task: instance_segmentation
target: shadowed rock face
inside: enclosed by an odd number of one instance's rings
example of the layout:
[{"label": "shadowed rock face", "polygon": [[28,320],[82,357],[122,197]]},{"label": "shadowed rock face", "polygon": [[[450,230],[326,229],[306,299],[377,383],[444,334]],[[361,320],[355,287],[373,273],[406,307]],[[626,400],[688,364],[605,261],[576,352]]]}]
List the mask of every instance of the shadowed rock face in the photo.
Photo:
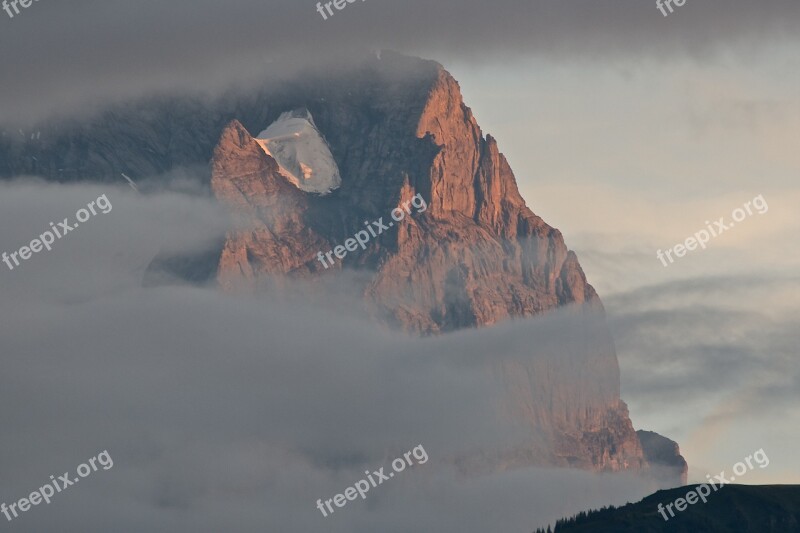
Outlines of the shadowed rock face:
[{"label": "shadowed rock face", "polygon": [[[534,321],[526,358],[497,360],[486,374],[506,392],[502,412],[529,432],[529,437],[474,456],[456,459],[467,468],[510,467],[529,464],[569,466],[598,470],[644,469],[649,467],[619,392],[619,368],[601,302],[560,233],[527,208],[508,163],[491,136],[484,136],[469,108],[464,104],[457,82],[437,63],[386,53],[349,70],[309,77],[208,102],[185,97],[149,101],[113,109],[85,123],[42,124],[43,140],[19,142],[0,139],[0,176],[32,171],[53,180],[69,181],[74,174],[102,181],[118,181],[121,171],[133,177],[184,172],[205,183],[236,220],[221,246],[197,257],[159,258],[154,265],[195,282],[209,276],[225,287],[278,289],[295,281],[314,286],[344,268],[357,270],[364,307],[376,318],[408,331],[426,335],[561,312],[568,327],[549,328]],[[281,172],[277,162],[252,138],[286,111],[307,108],[334,158],[341,176],[341,186],[325,196],[298,190]],[[424,199],[425,209],[412,208],[407,216],[327,269],[318,259],[318,252],[326,253],[364,229],[365,221],[391,222],[391,210],[408,204],[414,197]]]},{"label": "shadowed rock face", "polygon": [[641,443],[645,458],[654,470],[660,471],[665,476],[673,475],[679,477],[675,480],[676,484],[684,485],[687,483],[688,465],[683,457],[680,453],[679,445],[674,441],[652,431],[639,430],[637,433]]}]

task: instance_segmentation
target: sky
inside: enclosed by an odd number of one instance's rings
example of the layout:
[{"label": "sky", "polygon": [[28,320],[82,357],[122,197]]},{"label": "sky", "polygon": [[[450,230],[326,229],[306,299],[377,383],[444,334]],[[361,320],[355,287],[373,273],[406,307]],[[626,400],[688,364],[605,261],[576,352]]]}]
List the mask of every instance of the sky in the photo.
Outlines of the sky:
[{"label": "sky", "polygon": [[[797,370],[800,253],[794,245],[800,226],[796,207],[800,201],[800,154],[796,145],[800,128],[800,45],[786,42],[753,49],[746,58],[725,51],[701,60],[680,55],[662,59],[618,57],[603,64],[578,60],[564,63],[531,57],[514,67],[457,62],[449,65],[484,131],[493,134],[514,170],[523,194],[533,211],[563,232],[609,312],[620,359],[623,398],[628,402],[635,427],[655,430],[678,441],[690,465],[690,479],[702,481],[706,474],[727,468],[761,447],[781,459],[748,479],[748,483],[796,483],[800,462],[794,453],[794,430],[800,421],[800,382]],[[696,250],[664,266],[656,253],[682,242],[722,217],[730,224],[734,210],[757,197],[762,208]]]},{"label": "sky", "polygon": [[75,0],[67,3],[42,0],[11,18],[0,12],[0,66],[4,86],[0,117],[24,120],[138,95],[144,92],[179,88],[206,91],[226,86],[231,80],[256,79],[273,61],[334,66],[351,49],[389,49],[430,58],[452,65],[456,60],[483,65],[504,65],[508,74],[523,75],[526,59],[537,58],[567,66],[577,61],[603,69],[624,58],[635,64],[668,62],[683,59],[704,62],[722,52],[744,60],[769,44],[795,39],[800,7],[794,0],[767,0],[761,3],[742,0],[690,2],[665,19],[652,3],[635,0],[571,0],[563,3],[546,0],[500,0],[493,2],[441,0],[434,2],[417,0],[356,2],[324,21],[311,0],[236,0],[224,3],[210,0],[143,0],[138,2]]},{"label": "sky", "polygon": [[[622,392],[636,428],[654,430],[677,441],[690,466],[690,481],[701,481],[763,448],[771,465],[748,472],[742,483],[798,483],[800,462],[795,453],[800,403],[797,250],[800,155],[796,145],[800,128],[800,4],[795,1],[690,0],[668,17],[641,0],[357,2],[324,21],[311,1],[70,1],[40,0],[11,19],[0,10],[0,70],[3,82],[0,120],[30,122],[55,114],[79,115],[104,104],[163,90],[219,91],[232,83],[253,81],[276,64],[335,66],[348,49],[391,49],[440,61],[456,78],[482,129],[497,139],[532,210],[561,231],[606,306],[620,361]],[[2,372],[3,426],[17,428],[3,438],[4,456],[16,458],[0,475],[0,499],[9,502],[107,447],[112,456],[134,459],[93,475],[89,489],[72,488],[47,508],[39,506],[12,525],[20,531],[40,531],[64,520],[86,520],[85,509],[96,509],[86,530],[197,530],[220,523],[255,527],[278,516],[312,520],[293,503],[332,495],[358,479],[354,464],[382,465],[368,450],[416,426],[426,440],[409,438],[407,449],[425,443],[431,456],[450,445],[446,429],[458,433],[458,412],[479,413],[489,392],[474,383],[473,362],[447,360],[440,369],[427,368],[424,356],[414,358],[409,375],[451,375],[453,425],[438,431],[421,402],[436,395],[432,382],[420,381],[417,397],[398,389],[385,414],[398,428],[372,418],[363,424],[376,434],[372,443],[341,434],[341,447],[363,450],[332,473],[314,466],[321,449],[294,456],[289,450],[319,437],[291,420],[298,414],[315,419],[307,404],[272,412],[283,424],[264,427],[264,407],[296,399],[279,384],[301,382],[331,402],[361,413],[347,391],[378,401],[401,354],[465,351],[480,338],[467,331],[433,346],[371,329],[357,344],[334,331],[363,331],[361,318],[247,301],[221,300],[206,290],[181,287],[162,293],[136,290],[148,255],[164,248],[200,247],[223,229],[221,214],[192,195],[161,195],[143,201],[124,189],[58,188],[34,183],[4,185],[0,194],[0,242],[28,240],[58,212],[66,213],[106,192],[116,207],[71,236],[71,244],[0,278],[3,345],[9,371]],[[599,492],[623,503],[652,489],[640,480],[526,469],[465,482],[457,494],[441,490],[458,474],[434,459],[408,472],[424,479],[422,492],[400,482],[370,496],[368,510],[345,508],[360,530],[400,523],[409,511],[443,531],[487,525],[501,515],[513,529],[527,530],[580,508],[609,503]],[[656,256],[760,195],[768,206],[665,268]],[[273,360],[259,360],[259,341],[271,328],[276,337],[297,327],[297,345],[281,346]],[[348,376],[330,355],[345,363],[367,343],[378,357],[359,376]],[[277,451],[258,448],[270,429],[287,440]],[[267,362],[277,366],[271,394],[257,379]],[[346,409],[333,418],[345,427],[360,427],[357,416]],[[524,337],[525,332],[506,325],[490,335]],[[112,435],[100,430],[119,420],[126,426]],[[234,402],[231,389],[253,401],[243,406]],[[258,499],[265,491],[286,496],[267,502]],[[160,326],[176,319],[179,337]],[[321,389],[333,374],[342,388]],[[213,355],[235,345],[224,362]],[[218,326],[234,316],[234,332]],[[129,427],[142,434],[131,443]],[[288,355],[309,354],[298,362]]]}]

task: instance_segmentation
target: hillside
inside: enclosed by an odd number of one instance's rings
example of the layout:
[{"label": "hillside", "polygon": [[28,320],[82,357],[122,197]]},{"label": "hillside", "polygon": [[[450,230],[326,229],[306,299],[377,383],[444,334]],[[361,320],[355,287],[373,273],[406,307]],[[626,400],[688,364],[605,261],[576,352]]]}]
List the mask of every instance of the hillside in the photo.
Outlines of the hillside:
[{"label": "hillside", "polygon": [[688,486],[659,491],[640,501],[617,508],[612,508],[581,513],[576,517],[559,521],[553,529],[538,529],[535,533],[643,533],[788,533],[800,531],[800,485],[767,485],[763,486],[727,485],[708,497],[707,503],[698,502],[665,521],[658,511],[658,504],[665,505],[683,497],[698,485]]}]

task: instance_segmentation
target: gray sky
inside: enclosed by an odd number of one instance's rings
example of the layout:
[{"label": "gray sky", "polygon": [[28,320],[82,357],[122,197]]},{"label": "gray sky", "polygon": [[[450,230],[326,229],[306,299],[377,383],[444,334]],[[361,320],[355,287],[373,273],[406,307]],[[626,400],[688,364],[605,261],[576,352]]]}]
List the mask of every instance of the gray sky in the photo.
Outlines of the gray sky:
[{"label": "gray sky", "polygon": [[[797,335],[800,312],[800,253],[794,243],[800,231],[797,134],[800,129],[800,46],[795,42],[765,43],[742,55],[726,50],[705,58],[670,55],[658,60],[616,56],[598,62],[527,57],[502,66],[455,62],[449,64],[484,130],[494,135],[513,169],[531,209],[562,232],[606,306],[615,333],[621,370],[622,392],[637,427],[655,430],[678,441],[690,465],[690,479],[702,481],[707,473],[722,471],[761,447],[775,460],[768,468],[749,474],[746,483],[796,483],[800,465],[793,448],[800,422]],[[707,249],[694,251],[664,268],[655,251],[673,247],[721,216],[730,221],[732,211],[761,194],[769,210],[749,217],[709,243]]]},{"label": "gray sky", "polygon": [[269,70],[268,60],[283,60],[299,66],[313,62],[332,65],[331,53],[342,59],[351,48],[388,49],[451,62],[457,60],[506,66],[511,58],[535,56],[561,61],[581,58],[602,64],[614,57],[634,57],[641,61],[662,61],[677,55],[704,59],[722,51],[746,55],[758,46],[795,37],[800,7],[794,0],[766,0],[762,2],[739,0],[691,1],[665,19],[652,3],[635,0],[572,0],[568,2],[545,0],[453,1],[358,1],[324,21],[312,1],[234,0],[222,3],[205,0],[140,1],[136,2],[75,0],[68,3],[39,1],[12,19],[0,11],[0,70],[3,74],[3,100],[0,104],[0,118],[37,118],[52,111],[70,112],[78,105],[173,88],[214,89],[236,80],[251,78]]}]

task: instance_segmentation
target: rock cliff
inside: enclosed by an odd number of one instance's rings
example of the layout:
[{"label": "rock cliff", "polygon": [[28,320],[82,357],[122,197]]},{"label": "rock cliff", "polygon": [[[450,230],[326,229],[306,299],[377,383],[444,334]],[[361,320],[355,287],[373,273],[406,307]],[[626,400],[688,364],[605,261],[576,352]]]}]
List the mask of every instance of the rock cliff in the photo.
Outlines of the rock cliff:
[{"label": "rock cliff", "polygon": [[[619,398],[619,372],[613,344],[604,321],[602,304],[585,276],[575,254],[567,249],[562,234],[533,213],[521,197],[512,171],[493,138],[483,134],[469,108],[463,102],[457,81],[437,64],[420,83],[425,91],[401,91],[406,99],[391,101],[378,92],[354,106],[335,93],[322,100],[299,100],[321,124],[342,169],[342,188],[326,196],[307,194],[289,185],[272,159],[238,120],[227,125],[213,154],[211,189],[237,215],[247,215],[245,226],[230,233],[221,254],[217,276],[224,286],[258,285],[262,280],[273,286],[282,279],[309,279],[346,267],[367,274],[362,290],[365,304],[375,316],[414,333],[431,334],[494,324],[508,319],[541,315],[563,308],[571,308],[570,331],[532,336],[534,356],[518,361],[497,361],[493,373],[508,393],[505,407],[514,419],[528,424],[538,438],[494,450],[491,459],[484,456],[459,459],[464,467],[511,467],[528,464],[572,466],[598,470],[637,470],[649,467],[625,405]],[[415,196],[424,199],[424,209],[417,210],[328,268],[318,257],[364,229],[364,221],[389,219],[393,209],[403,209]],[[410,94],[423,96],[420,100],[407,99]]]},{"label": "rock cliff", "polygon": [[[532,212],[520,194],[512,171],[492,136],[484,135],[462,97],[458,83],[438,63],[386,53],[341,71],[311,74],[286,82],[265,84],[262,88],[230,93],[213,101],[187,96],[161,97],[111,108],[86,121],[56,121],[32,127],[43,134],[30,141],[0,137],[0,177],[32,172],[52,180],[120,181],[120,172],[132,176],[188,176],[202,183],[233,213],[235,222],[222,244],[195,257],[160,257],[153,266],[194,281],[214,278],[224,287],[275,289],[296,281],[313,284],[344,269],[358,271],[363,305],[374,317],[408,331],[428,335],[495,324],[502,321],[563,314],[570,327],[544,329],[533,320],[529,357],[497,361],[489,373],[506,392],[505,411],[529,431],[530,438],[490,452],[491,458],[480,463],[503,467],[531,464],[571,466],[596,470],[636,470],[650,468],[619,392],[619,368],[600,299],[585,277],[575,253],[569,251],[560,232]],[[334,159],[342,183],[325,195],[299,190],[255,136],[284,115],[298,110],[313,123]],[[318,257],[343,245],[372,221],[390,222],[393,210],[405,206],[408,215],[328,267]],[[468,467],[476,457],[458,458]],[[305,176],[315,169],[297,165]],[[662,464],[671,461],[659,453]]]},{"label": "rock cliff", "polygon": [[637,434],[641,443],[645,459],[650,465],[656,474],[668,479],[673,478],[674,482],[680,485],[687,484],[688,467],[687,463],[681,454],[679,445],[674,441],[654,432],[643,430],[638,430]]}]

